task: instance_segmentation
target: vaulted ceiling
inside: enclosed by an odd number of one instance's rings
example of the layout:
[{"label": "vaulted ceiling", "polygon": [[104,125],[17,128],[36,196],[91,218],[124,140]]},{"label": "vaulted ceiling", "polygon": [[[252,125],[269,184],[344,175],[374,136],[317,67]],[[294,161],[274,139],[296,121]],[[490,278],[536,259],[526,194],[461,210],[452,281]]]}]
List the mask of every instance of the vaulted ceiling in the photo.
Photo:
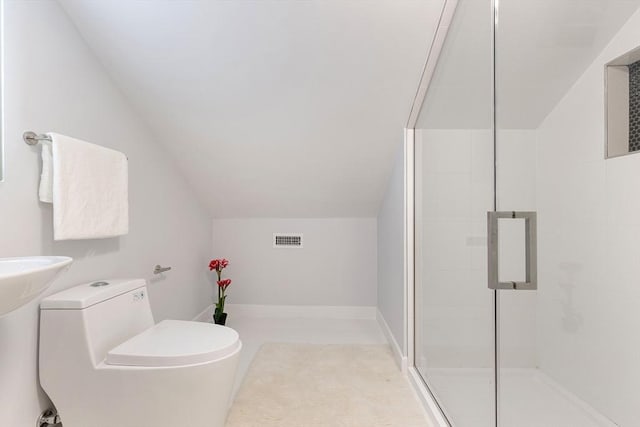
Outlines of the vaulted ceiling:
[{"label": "vaulted ceiling", "polygon": [[393,154],[398,148],[426,56],[440,15],[443,0],[288,0],[202,1],[59,0],[95,54],[149,127],[159,143],[165,146],[215,217],[311,217],[376,216],[389,177]]}]

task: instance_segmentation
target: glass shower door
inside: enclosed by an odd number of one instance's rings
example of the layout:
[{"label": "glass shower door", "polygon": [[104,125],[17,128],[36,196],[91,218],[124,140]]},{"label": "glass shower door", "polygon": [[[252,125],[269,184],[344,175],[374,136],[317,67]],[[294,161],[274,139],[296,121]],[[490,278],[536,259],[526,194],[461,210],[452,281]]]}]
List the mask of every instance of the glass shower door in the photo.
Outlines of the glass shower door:
[{"label": "glass shower door", "polygon": [[459,427],[495,427],[494,312],[494,292],[486,288],[487,252],[486,213],[494,208],[492,53],[492,0],[460,0],[439,61],[415,129],[415,363],[417,369],[452,425]]}]

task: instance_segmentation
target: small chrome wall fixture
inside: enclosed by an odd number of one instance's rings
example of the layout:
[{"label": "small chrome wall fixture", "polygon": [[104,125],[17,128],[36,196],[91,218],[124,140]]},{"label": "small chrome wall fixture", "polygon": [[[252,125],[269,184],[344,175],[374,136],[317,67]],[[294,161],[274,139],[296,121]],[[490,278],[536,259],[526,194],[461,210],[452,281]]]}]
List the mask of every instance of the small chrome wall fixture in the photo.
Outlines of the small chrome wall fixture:
[{"label": "small chrome wall fixture", "polygon": [[172,267],[162,267],[161,265],[157,265],[154,267],[153,274],[160,274],[164,272],[168,271],[172,269]]},{"label": "small chrome wall fixture", "polygon": [[640,46],[607,63],[604,70],[605,88],[605,159],[640,152]]}]

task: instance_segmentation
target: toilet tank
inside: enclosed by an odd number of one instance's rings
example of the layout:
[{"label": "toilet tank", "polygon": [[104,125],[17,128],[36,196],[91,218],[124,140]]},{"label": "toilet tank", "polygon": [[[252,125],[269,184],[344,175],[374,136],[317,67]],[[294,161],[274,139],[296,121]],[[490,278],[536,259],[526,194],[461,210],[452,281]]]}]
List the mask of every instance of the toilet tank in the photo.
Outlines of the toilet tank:
[{"label": "toilet tank", "polygon": [[41,355],[53,356],[57,358],[64,355],[58,353],[71,352],[95,366],[102,362],[109,350],[154,325],[154,321],[148,299],[146,281],[141,279],[95,281],[73,287],[43,299],[40,304],[41,312]]}]

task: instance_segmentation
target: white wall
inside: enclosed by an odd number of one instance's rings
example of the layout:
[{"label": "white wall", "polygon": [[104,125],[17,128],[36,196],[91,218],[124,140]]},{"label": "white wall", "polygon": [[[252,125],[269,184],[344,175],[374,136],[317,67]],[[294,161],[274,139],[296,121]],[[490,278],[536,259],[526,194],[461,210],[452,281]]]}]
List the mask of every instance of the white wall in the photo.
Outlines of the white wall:
[{"label": "white wall", "polygon": [[[229,258],[230,264],[223,275],[232,279],[233,283],[228,290],[228,304],[357,306],[376,306],[376,218],[276,219],[251,218],[246,219],[214,219],[213,224],[213,256]],[[304,233],[303,249],[273,248],[272,243],[273,233]]]},{"label": "white wall", "polygon": [[604,103],[603,72],[605,63],[640,45],[640,12],[636,12],[544,121],[538,130],[537,173],[537,200],[539,215],[539,251],[538,332],[540,365],[545,372],[621,426],[638,426],[638,385],[640,381],[640,282],[640,154],[604,160]]},{"label": "white wall", "polygon": [[400,144],[394,158],[393,169],[377,218],[377,306],[401,351],[406,357],[405,314],[405,294],[404,267],[405,259],[404,255],[405,241],[405,179],[404,144]]},{"label": "white wall", "polygon": [[[6,160],[5,181],[0,184],[0,256],[51,254],[72,256],[75,260],[70,270],[51,287],[49,293],[86,281],[115,277],[134,277],[153,278],[151,272],[155,263],[172,266],[172,271],[150,283],[149,292],[156,319],[171,318],[190,319],[211,302],[212,293],[206,267],[210,250],[210,218],[198,203],[170,158],[157,146],[149,130],[142,126],[121,94],[113,85],[55,1],[5,0],[5,126],[4,139]],[[37,202],[37,189],[40,165],[39,149],[26,146],[21,137],[25,130],[40,132],[57,131],[120,150],[128,154],[130,166],[130,233],[126,237],[90,241],[52,242],[51,207]],[[39,389],[37,376],[38,300],[0,319],[0,425],[18,427],[35,425],[35,419],[49,403]]]}]

